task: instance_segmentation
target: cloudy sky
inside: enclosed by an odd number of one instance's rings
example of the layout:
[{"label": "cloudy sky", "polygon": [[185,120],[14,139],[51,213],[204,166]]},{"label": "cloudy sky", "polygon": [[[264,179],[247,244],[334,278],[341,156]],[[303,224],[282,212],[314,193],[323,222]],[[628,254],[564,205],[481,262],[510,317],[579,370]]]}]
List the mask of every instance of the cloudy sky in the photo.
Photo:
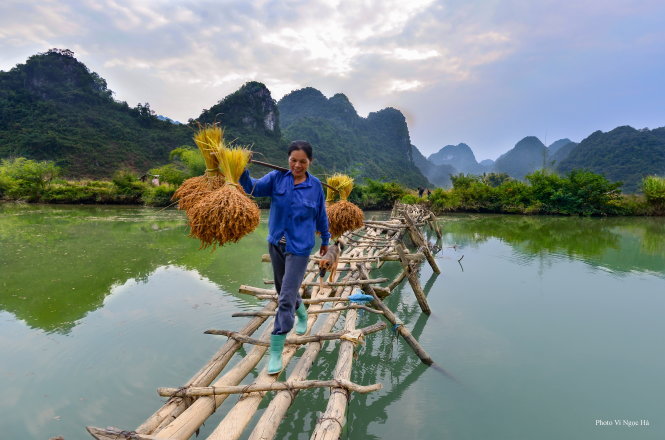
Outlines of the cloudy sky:
[{"label": "cloudy sky", "polygon": [[55,47],[73,49],[77,58],[106,79],[116,98],[133,106],[147,101],[156,112],[181,121],[195,117],[250,79],[265,83],[276,100],[298,88],[313,86],[328,96],[344,92],[362,116],[392,105],[407,116],[412,142],[427,156],[447,144],[468,143],[479,160],[498,157],[526,135],[535,135],[547,144],[564,137],[579,141],[596,130],[607,131],[624,124],[637,128],[665,126],[665,3],[661,0],[581,0],[575,1],[525,0],[417,0],[215,1],[195,0],[2,0],[0,7],[0,70],[7,70],[36,53]]}]

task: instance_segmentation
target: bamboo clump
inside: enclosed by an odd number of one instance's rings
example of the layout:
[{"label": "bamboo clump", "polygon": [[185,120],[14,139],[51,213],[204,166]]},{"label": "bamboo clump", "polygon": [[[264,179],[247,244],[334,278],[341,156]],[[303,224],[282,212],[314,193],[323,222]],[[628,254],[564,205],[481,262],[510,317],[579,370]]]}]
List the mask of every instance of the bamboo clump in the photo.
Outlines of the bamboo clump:
[{"label": "bamboo clump", "polygon": [[219,168],[217,157],[212,154],[215,148],[223,142],[223,130],[220,126],[209,125],[201,127],[194,137],[194,141],[198,148],[204,160],[206,167],[205,175],[188,178],[183,182],[173,195],[172,200],[178,201],[178,209],[183,210],[187,212],[205,196],[223,185],[225,180]]},{"label": "bamboo clump", "polygon": [[331,187],[336,189],[340,196],[340,200],[334,203],[335,192],[328,187],[326,200],[328,204],[327,209],[329,224],[329,230],[333,238],[338,238],[344,233],[350,231],[355,230],[363,226],[364,222],[364,215],[361,209],[347,200],[353,188],[353,178],[339,173],[327,178],[327,184]]}]

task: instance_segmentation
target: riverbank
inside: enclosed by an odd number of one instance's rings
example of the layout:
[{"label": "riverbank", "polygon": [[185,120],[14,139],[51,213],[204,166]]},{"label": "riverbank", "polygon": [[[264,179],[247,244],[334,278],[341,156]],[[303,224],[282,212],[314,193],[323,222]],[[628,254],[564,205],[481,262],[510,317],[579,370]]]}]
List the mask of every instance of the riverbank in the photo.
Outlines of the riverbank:
[{"label": "riverbank", "polygon": [[[621,182],[609,182],[604,176],[587,171],[574,170],[563,177],[543,169],[526,176],[526,181],[516,180],[504,174],[489,173],[481,176],[463,175],[451,176],[453,187],[449,189],[437,188],[419,196],[419,191],[407,188],[395,182],[381,182],[368,179],[355,185],[349,200],[364,210],[390,210],[396,200],[406,203],[425,203],[435,214],[471,212],[478,213],[601,216],[665,216],[665,177],[646,176],[642,183],[642,194],[624,194],[620,192]],[[37,162],[21,158],[11,161],[3,160],[0,170],[0,200],[60,204],[113,204],[164,207],[173,205],[172,195],[187,176],[183,172],[171,175],[163,169],[161,182],[146,178],[142,179],[130,171],[117,171],[111,180],[70,180],[57,178],[59,169],[50,162]],[[269,200],[258,198],[257,202],[261,208],[269,208]]]}]

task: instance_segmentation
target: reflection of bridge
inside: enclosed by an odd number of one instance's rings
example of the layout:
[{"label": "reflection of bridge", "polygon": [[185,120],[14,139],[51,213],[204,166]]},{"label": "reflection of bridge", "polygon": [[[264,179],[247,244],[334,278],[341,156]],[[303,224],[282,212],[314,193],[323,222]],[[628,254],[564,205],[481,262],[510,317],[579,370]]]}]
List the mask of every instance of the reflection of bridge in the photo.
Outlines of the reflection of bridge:
[{"label": "reflection of bridge", "polygon": [[[314,426],[312,439],[338,439],[345,423],[348,404],[352,392],[357,393],[357,402],[366,405],[368,392],[380,389],[381,384],[363,386],[350,382],[355,355],[366,336],[386,327],[383,322],[360,328],[356,327],[359,310],[382,315],[424,363],[429,365],[434,362],[416,340],[426,323],[429,306],[417,275],[417,264],[426,258],[435,272],[439,272],[428,242],[419,228],[428,223],[440,237],[440,232],[432,214],[420,206],[396,205],[389,221],[369,221],[358,231],[345,234],[346,248],[339,261],[337,277],[321,288],[315,280],[318,276],[317,257],[311,259],[302,288],[313,286],[311,298],[303,300],[308,306],[308,333],[317,324],[317,334],[288,337],[282,360],[286,366],[302,344],[306,348],[285,382],[277,382],[277,375],[268,375],[265,367],[251,384],[238,386],[255,368],[267,350],[272,324],[264,325],[273,314],[277,304],[277,297],[274,290],[245,286],[240,291],[267,301],[264,309],[241,316],[254,316],[241,331],[211,330],[206,333],[227,335],[230,339],[207,364],[182,388],[160,390],[160,394],[170,398],[163,406],[134,431],[124,431],[113,428],[102,429],[89,427],[88,431],[97,439],[189,439],[231,394],[241,394],[240,399],[225,415],[208,439],[236,439],[242,436],[267,392],[273,391],[274,395],[248,438],[259,439],[274,438],[289,408],[301,389],[315,388],[313,403],[323,403],[324,395],[322,388],[330,388],[326,409]],[[307,378],[326,340],[338,340],[339,349],[332,380],[312,381]],[[389,393],[367,405],[385,419],[385,408],[425,371],[426,367],[421,364],[407,368],[406,373]],[[406,277],[419,301],[400,312],[403,320],[396,316],[383,301]],[[400,375],[405,371],[394,371],[395,363],[386,363],[359,371],[360,383],[373,383],[380,377]],[[369,273],[373,266],[381,267],[385,261],[398,261],[402,269],[388,286],[378,286],[388,278],[372,278]],[[391,335],[385,333],[367,339],[365,352],[378,352],[385,359],[392,348]],[[359,304],[349,297],[359,287],[372,297],[371,307]],[[306,417],[290,417],[284,426],[292,432],[303,432]],[[253,344],[240,360],[217,379],[242,344]],[[407,235],[418,248],[416,252],[410,253],[402,243]],[[421,312],[425,313],[416,323],[412,334],[403,323],[412,322]],[[343,331],[332,332],[343,312],[345,317]],[[372,420],[358,419],[351,413],[352,420],[358,420],[364,431]],[[263,330],[259,339],[251,336],[262,326]],[[316,366],[328,372],[333,368],[324,364]]]}]

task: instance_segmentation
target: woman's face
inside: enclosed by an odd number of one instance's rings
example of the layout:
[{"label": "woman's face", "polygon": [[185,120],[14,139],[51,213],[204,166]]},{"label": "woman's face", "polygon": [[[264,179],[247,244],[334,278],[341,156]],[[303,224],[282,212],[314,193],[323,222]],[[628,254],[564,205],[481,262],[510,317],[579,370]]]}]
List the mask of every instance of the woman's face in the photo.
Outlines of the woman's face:
[{"label": "woman's face", "polygon": [[310,166],[311,162],[308,158],[305,152],[301,150],[295,150],[290,153],[289,159],[289,167],[295,179],[301,179],[306,176],[306,172]]}]

